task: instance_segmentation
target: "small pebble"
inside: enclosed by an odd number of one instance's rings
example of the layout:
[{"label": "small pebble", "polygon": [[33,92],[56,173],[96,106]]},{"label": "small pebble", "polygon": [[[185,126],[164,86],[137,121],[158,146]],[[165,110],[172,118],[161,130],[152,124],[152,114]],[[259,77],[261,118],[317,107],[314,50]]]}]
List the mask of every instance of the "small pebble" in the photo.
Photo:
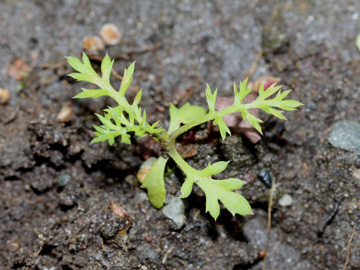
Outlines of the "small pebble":
[{"label": "small pebble", "polygon": [[103,25],[100,31],[100,35],[106,45],[115,45],[119,43],[121,39],[121,34],[118,28],[113,24],[110,23],[108,24]]},{"label": "small pebble", "polygon": [[0,88],[0,105],[4,105],[8,103],[10,99],[10,91],[8,89],[4,89]]},{"label": "small pebble", "polygon": [[64,186],[71,180],[71,176],[67,174],[62,174],[64,175],[60,175],[57,180],[58,181],[58,185],[60,186]]},{"label": "small pebble", "polygon": [[359,169],[360,169],[360,158],[357,158],[355,161],[355,167]]},{"label": "small pebble", "polygon": [[132,222],[130,216],[128,214],[125,209],[122,208],[118,203],[114,201],[110,201],[110,209],[112,213],[121,218],[125,218],[128,222],[130,225]]},{"label": "small pebble", "polygon": [[73,112],[72,103],[70,102],[63,106],[63,107],[58,114],[57,117],[61,122],[69,122],[71,119]]},{"label": "small pebble", "polygon": [[179,229],[184,225],[186,220],[185,215],[185,207],[183,201],[179,198],[173,198],[162,210],[163,214],[170,219],[173,220],[177,227],[177,229]]},{"label": "small pebble", "polygon": [[337,121],[333,126],[329,138],[329,142],[335,147],[352,152],[358,155],[360,154],[360,124],[354,121],[349,120]]},{"label": "small pebble", "polygon": [[10,66],[8,67],[7,72],[8,75],[16,80],[20,81],[25,79],[28,75],[31,69],[30,67],[24,60],[20,59],[16,59],[16,60],[12,62]]},{"label": "small pebble", "polygon": [[104,44],[101,38],[97,36],[91,36],[83,38],[83,44],[82,42],[83,49],[91,53],[96,53],[96,52],[104,50]]},{"label": "small pebble", "polygon": [[145,236],[144,238],[146,242],[150,243],[151,241],[152,243],[153,238],[150,236]]},{"label": "small pebble", "polygon": [[185,159],[190,158],[197,155],[198,151],[196,147],[194,145],[190,144],[185,145],[179,144],[178,145],[177,143],[176,148],[181,156]]},{"label": "small pebble", "polygon": [[263,169],[258,173],[257,178],[269,188],[271,188],[272,184],[272,179],[270,173],[271,172],[267,169]]},{"label": "small pebble", "polygon": [[287,194],[284,194],[279,201],[279,205],[283,207],[291,206],[293,204],[293,200],[291,196]]}]

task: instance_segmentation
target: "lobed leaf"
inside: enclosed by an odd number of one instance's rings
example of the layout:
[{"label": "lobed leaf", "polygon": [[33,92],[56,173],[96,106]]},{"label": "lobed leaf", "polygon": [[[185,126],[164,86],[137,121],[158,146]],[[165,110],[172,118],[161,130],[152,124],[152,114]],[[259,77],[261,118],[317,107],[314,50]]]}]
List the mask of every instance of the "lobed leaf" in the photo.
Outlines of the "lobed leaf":
[{"label": "lobed leaf", "polygon": [[237,214],[242,215],[251,215],[252,211],[251,207],[247,200],[241,195],[232,191],[232,190],[236,189],[244,184],[242,180],[235,179],[215,180],[203,178],[199,181],[196,182],[204,192],[206,196],[206,212],[209,212],[212,217],[216,220],[220,212],[220,208],[219,201],[221,201],[224,205],[233,215]]},{"label": "lobed leaf", "polygon": [[203,174],[203,175],[209,177],[213,175],[218,174],[225,170],[227,167],[230,161],[224,162],[226,161],[222,161],[212,164],[208,164],[208,166],[200,172]]},{"label": "lobed leaf", "polygon": [[181,187],[181,193],[182,193],[180,197],[181,198],[186,198],[191,194],[194,181],[194,180],[190,179],[192,178],[187,178],[184,182]]}]

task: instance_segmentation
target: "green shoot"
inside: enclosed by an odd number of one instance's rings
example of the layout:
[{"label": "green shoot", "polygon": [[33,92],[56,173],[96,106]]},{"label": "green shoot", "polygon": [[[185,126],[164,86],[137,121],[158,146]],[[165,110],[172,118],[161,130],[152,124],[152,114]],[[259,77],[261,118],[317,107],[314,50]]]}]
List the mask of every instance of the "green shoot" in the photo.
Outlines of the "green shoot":
[{"label": "green shoot", "polygon": [[[214,125],[218,125],[222,139],[231,134],[230,130],[223,119],[225,115],[240,112],[244,120],[249,122],[258,132],[262,133],[261,125],[262,121],[250,113],[248,109],[257,108],[284,120],[283,111],[292,111],[303,104],[294,100],[284,100],[290,91],[281,91],[281,86],[272,85],[265,91],[263,84],[260,88],[258,98],[250,103],[242,103],[243,99],[251,92],[246,80],[240,83],[238,87],[234,84],[234,104],[219,111],[214,110],[217,96],[217,89],[213,92],[207,84],[206,91],[208,111],[202,107],[191,105],[187,103],[178,109],[174,105],[170,105],[170,123],[168,130],[158,127],[158,122],[151,124],[147,122],[146,113],[139,105],[141,100],[142,90],[138,92],[132,104],[127,101],[125,94],[133,79],[135,63],[131,64],[125,71],[121,85],[118,91],[113,88],[110,83],[110,78],[113,62],[106,54],[101,65],[101,76],[98,75],[92,67],[89,59],[84,53],[81,61],[74,57],[67,57],[68,62],[77,72],[70,74],[76,80],[89,82],[96,85],[98,89],[84,89],[74,98],[97,98],[103,96],[109,96],[117,102],[117,107],[105,109],[103,115],[96,114],[102,124],[98,126],[94,125],[95,131],[95,137],[92,142],[100,142],[107,141],[110,145],[114,144],[116,137],[121,137],[121,142],[129,144],[131,136],[143,137],[149,135],[161,143],[163,148],[185,174],[186,179],[181,188],[181,199],[189,196],[195,183],[204,191],[206,198],[206,211],[216,220],[220,212],[219,200],[232,214],[247,215],[252,214],[252,210],[247,200],[238,193],[234,192],[242,187],[245,182],[235,178],[216,180],[212,178],[227,168],[228,162],[217,162],[209,165],[200,171],[190,166],[181,156],[175,148],[177,138],[194,127],[213,120]],[[166,197],[164,173],[168,158],[159,157],[144,180],[142,187],[147,189],[150,201],[156,208],[160,208],[164,205]]]}]

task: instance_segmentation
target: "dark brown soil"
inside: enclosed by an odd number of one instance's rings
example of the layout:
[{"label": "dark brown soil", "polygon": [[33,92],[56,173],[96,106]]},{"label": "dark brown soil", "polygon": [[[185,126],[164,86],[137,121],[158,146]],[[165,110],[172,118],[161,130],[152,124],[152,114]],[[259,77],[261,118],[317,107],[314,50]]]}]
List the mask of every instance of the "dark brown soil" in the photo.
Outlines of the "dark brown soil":
[{"label": "dark brown soil", "polygon": [[[0,3],[0,55],[2,60],[0,88],[10,89],[10,102],[0,107],[0,269],[68,270],[73,269],[262,269],[267,236],[267,220],[270,188],[256,177],[259,173],[272,178],[276,186],[267,259],[267,269],[343,269],[349,255],[347,269],[360,269],[360,161],[357,155],[334,147],[327,141],[333,124],[341,119],[359,121],[360,57],[354,42],[359,32],[359,1],[276,1],[228,1],[173,1],[71,1],[5,0]],[[113,101],[105,99],[91,100],[72,100],[85,84],[80,84],[65,75],[72,71],[63,58],[67,55],[80,56],[82,38],[96,34],[107,21],[119,26],[123,36],[121,44],[105,48],[111,57],[116,59],[115,70],[118,74],[135,59],[137,64],[134,81],[128,95],[131,100],[140,86],[144,89],[143,105],[150,121],[161,120],[163,127],[168,124],[167,110],[171,102],[180,105],[186,102],[205,106],[204,89],[206,81],[214,89],[219,88],[219,96],[230,96],[232,82],[241,80],[260,56],[252,81],[264,75],[280,76],[283,87],[293,89],[292,98],[306,104],[297,111],[286,113],[287,122],[262,115],[264,121],[264,136],[255,146],[237,133],[222,142],[217,136],[194,143],[199,153],[189,161],[192,166],[202,168],[216,160],[232,160],[223,177],[240,177],[250,182],[241,190],[253,207],[254,216],[232,216],[225,208],[216,222],[205,211],[205,197],[197,188],[185,201],[186,224],[180,228],[161,211],[152,207],[144,190],[140,188],[135,176],[145,157],[156,154],[139,140],[128,146],[117,142],[112,148],[105,143],[92,144],[92,125],[98,123],[94,113],[99,113]],[[168,202],[179,195],[179,189],[183,180],[181,172],[170,162],[171,172],[167,177]],[[8,69],[17,59],[25,61],[31,69],[22,78],[14,78]],[[64,123],[56,116],[64,106],[71,108],[71,121]],[[112,212],[112,204],[120,205],[131,218],[120,217]],[[278,203],[285,193],[292,197],[292,205],[285,207]],[[93,63],[97,67],[104,52],[92,55]],[[115,87],[120,81],[113,77]],[[197,134],[204,134],[205,126]],[[347,246],[353,232],[352,242]]]}]

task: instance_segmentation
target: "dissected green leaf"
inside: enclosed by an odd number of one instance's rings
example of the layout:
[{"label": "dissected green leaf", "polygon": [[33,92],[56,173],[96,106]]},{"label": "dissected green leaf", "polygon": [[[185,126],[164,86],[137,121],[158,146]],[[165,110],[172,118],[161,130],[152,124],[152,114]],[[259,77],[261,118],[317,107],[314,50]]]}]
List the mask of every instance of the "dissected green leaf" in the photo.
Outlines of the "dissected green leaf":
[{"label": "dissected green leaf", "polygon": [[76,95],[74,98],[97,98],[102,96],[106,96],[109,95],[109,91],[105,89],[86,89],[82,88],[82,92]]},{"label": "dissected green leaf", "polygon": [[221,117],[216,117],[213,123],[214,125],[218,125],[219,129],[222,139],[223,140],[225,140],[226,136],[226,134],[227,134],[231,135],[231,131],[230,130],[224,121]]},{"label": "dissected green leaf", "polygon": [[157,208],[161,208],[164,204],[166,200],[166,192],[165,188],[164,175],[166,163],[168,159],[166,159],[160,156],[150,170],[147,175],[141,187],[147,189],[147,191],[149,199],[153,206]]},{"label": "dissected green leaf", "polygon": [[82,57],[83,65],[86,67],[91,68],[91,64],[89,59],[87,55],[84,53],[83,52]]},{"label": "dissected green leaf", "polygon": [[208,102],[209,113],[211,113],[215,111],[215,107],[217,94],[217,90],[213,91],[215,92],[213,94],[208,84],[205,91],[206,92],[207,104]]},{"label": "dissected green leaf", "polygon": [[85,73],[89,70],[86,67],[78,58],[74,57],[66,57],[67,61],[72,68],[73,68],[80,73]]},{"label": "dissected green leaf", "polygon": [[102,79],[106,81],[109,81],[112,69],[112,68],[114,61],[110,59],[110,58],[107,53],[102,61],[101,65]]},{"label": "dissected green leaf", "polygon": [[142,95],[142,93],[143,89],[140,89],[136,95],[134,101],[134,102],[137,106],[140,102]]},{"label": "dissected green leaf", "polygon": [[119,136],[124,133],[124,131],[120,129],[116,130],[112,130],[108,129],[103,126],[101,127],[94,125],[94,129],[97,131],[93,133],[97,136],[93,139],[91,143],[108,141],[109,145],[113,145],[117,136]]},{"label": "dissected green leaf", "polygon": [[282,86],[281,85],[277,86],[276,87],[277,83],[275,83],[273,84],[265,90],[264,89],[264,84],[261,84],[259,90],[259,97],[257,99],[258,101],[263,100],[264,100],[280,90]]},{"label": "dissected green leaf", "polygon": [[74,68],[79,73],[72,73],[67,76],[69,76],[79,81],[84,81],[92,83],[100,87],[101,88],[103,88],[102,82],[101,78],[100,78],[92,67],[89,58],[85,55],[87,54],[83,54],[82,58],[83,62],[79,59],[75,57],[67,57],[67,60],[70,66]]},{"label": "dissected green leaf", "polygon": [[253,115],[251,113],[247,113],[244,119],[246,119],[246,121],[250,122],[251,125],[261,134],[262,134],[262,129],[260,125],[263,121],[262,120],[257,118]]},{"label": "dissected green leaf", "polygon": [[[142,94],[142,89],[138,92],[132,104],[127,101],[125,94],[133,79],[135,62],[125,69],[122,82],[119,91],[115,91],[110,84],[110,79],[113,62],[107,54],[104,58],[101,65],[101,78],[94,70],[88,57],[84,53],[81,60],[74,57],[66,57],[69,63],[77,72],[68,75],[79,81],[86,81],[97,85],[100,89],[85,89],[74,98],[95,98],[107,95],[111,97],[118,103],[117,107],[105,109],[104,115],[97,115],[102,125],[95,126],[95,137],[92,142],[108,141],[111,146],[115,142],[116,137],[120,136],[123,143],[131,143],[131,134],[141,137],[149,134],[161,142],[171,156],[184,172],[187,177],[181,188],[181,199],[190,196],[194,182],[203,190],[206,196],[206,210],[215,220],[220,212],[220,201],[233,214],[247,215],[252,213],[250,205],[244,197],[233,191],[242,187],[244,182],[238,179],[233,178],[222,180],[215,180],[211,177],[225,170],[229,162],[222,161],[211,164],[201,171],[193,169],[179,154],[173,145],[177,137],[193,127],[206,122],[214,120],[214,125],[218,125],[222,139],[225,139],[226,135],[231,133],[223,118],[226,115],[236,112],[240,112],[244,120],[249,121],[253,127],[261,133],[261,120],[251,114],[251,109],[260,109],[279,118],[284,119],[283,111],[292,111],[303,104],[294,100],[284,100],[288,95],[290,91],[281,91],[281,86],[272,85],[265,90],[263,84],[259,89],[259,95],[257,99],[249,103],[243,104],[243,99],[252,92],[245,79],[238,87],[234,84],[234,104],[219,111],[215,110],[217,91],[212,92],[208,84],[205,90],[209,111],[199,106],[193,106],[188,103],[178,109],[173,105],[170,106],[170,123],[168,133],[158,126],[158,122],[151,125],[147,122],[146,113],[139,105]],[[148,195],[151,202],[157,208],[163,207],[166,197],[164,179],[164,173],[167,159],[159,157],[144,180],[142,187],[147,189]],[[187,127],[181,128],[182,124]]]},{"label": "dissected green leaf", "polygon": [[72,73],[68,75],[68,76],[73,78],[79,81],[86,81],[92,83],[93,83],[93,77],[90,75],[83,73]]},{"label": "dissected green leaf", "polygon": [[135,62],[133,62],[129,67],[124,70],[124,75],[121,84],[119,92],[120,96],[124,96],[133,79],[133,75],[135,67]]},{"label": "dissected green leaf", "polygon": [[170,106],[170,123],[168,131],[169,135],[170,134],[179,128],[181,124],[186,124],[190,122],[206,115],[207,113],[206,109],[200,106],[191,105],[188,102],[179,109],[177,109],[172,103]]},{"label": "dissected green leaf", "polygon": [[236,106],[240,106],[241,103],[246,96],[251,92],[251,88],[248,88],[247,84],[248,80],[249,79],[245,79],[242,83],[241,81],[239,85],[239,91],[237,88],[235,82],[233,86],[234,90],[234,103]]}]

